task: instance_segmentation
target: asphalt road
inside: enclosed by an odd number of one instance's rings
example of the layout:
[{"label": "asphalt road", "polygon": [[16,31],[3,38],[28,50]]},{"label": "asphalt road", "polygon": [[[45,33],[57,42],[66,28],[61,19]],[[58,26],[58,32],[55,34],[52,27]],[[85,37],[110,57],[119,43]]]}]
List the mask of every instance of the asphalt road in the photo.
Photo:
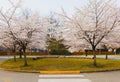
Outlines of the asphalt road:
[{"label": "asphalt road", "polygon": [[21,73],[15,72],[11,72],[0,70],[0,82],[38,82],[38,78],[39,74],[29,73]]},{"label": "asphalt road", "polygon": [[[45,78],[40,78],[39,76],[40,74],[29,73],[25,73],[11,72],[0,70],[0,82],[38,82],[38,80],[43,82],[43,79],[47,79]],[[95,73],[84,73],[79,75],[84,75],[84,77],[82,78],[80,77],[79,79],[87,79],[92,81],[90,82],[120,82],[120,77],[119,79],[120,75],[120,71],[115,71],[111,72],[107,72]],[[58,82],[60,82],[61,78],[59,77],[56,78],[52,79],[54,78],[49,78],[49,80],[48,82],[51,82],[50,80],[53,80],[51,81],[54,82],[54,79],[57,79]],[[75,80],[79,78],[75,77],[72,77],[72,81],[74,78],[74,82],[77,82]],[[71,82],[71,78],[67,78],[68,82],[70,80]],[[63,80],[64,82],[65,77]],[[50,74],[49,76],[51,76]]]},{"label": "asphalt road", "polygon": [[[5,71],[1,69],[0,70],[0,82],[38,82],[38,81],[39,76],[38,78],[39,74],[33,73],[25,73],[13,72]],[[1,57],[0,60],[0,62],[2,62],[8,59],[7,57]]]},{"label": "asphalt road", "polygon": [[120,82],[120,71],[114,71],[110,72],[106,72],[92,73],[86,73],[82,75],[85,75],[86,78],[91,80],[91,82]]}]

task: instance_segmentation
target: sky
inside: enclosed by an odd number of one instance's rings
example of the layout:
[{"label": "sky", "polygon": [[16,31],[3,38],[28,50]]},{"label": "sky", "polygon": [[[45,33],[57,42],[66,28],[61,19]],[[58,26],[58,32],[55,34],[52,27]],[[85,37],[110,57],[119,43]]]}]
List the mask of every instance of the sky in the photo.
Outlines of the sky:
[{"label": "sky", "polygon": [[[71,11],[73,11],[75,6],[77,6],[77,7],[83,4],[85,0],[24,0],[23,7],[23,8],[27,8],[32,10],[33,11],[37,11],[41,13],[39,14],[45,15],[51,12],[61,12],[61,8],[63,8],[66,12],[70,12],[68,13],[70,14],[74,13]],[[26,4],[27,3],[29,4]]]},{"label": "sky", "polygon": [[[22,0],[21,9],[22,10],[27,9],[33,12],[38,12],[42,15],[47,15],[51,13],[49,12],[56,12],[60,13],[61,12],[61,8],[63,8],[67,13],[72,14],[73,14],[74,8],[76,7],[80,7],[87,3],[88,0]],[[0,0],[0,9],[2,6],[4,10],[5,9],[10,6],[7,1],[8,0]],[[116,0],[119,6],[120,0]],[[15,1],[17,0],[13,0]]]}]

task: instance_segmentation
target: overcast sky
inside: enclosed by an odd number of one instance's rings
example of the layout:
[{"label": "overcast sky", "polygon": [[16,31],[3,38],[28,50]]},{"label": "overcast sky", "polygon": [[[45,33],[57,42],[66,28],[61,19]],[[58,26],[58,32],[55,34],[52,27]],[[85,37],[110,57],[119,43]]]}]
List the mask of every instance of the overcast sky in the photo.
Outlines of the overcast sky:
[{"label": "overcast sky", "polygon": [[62,7],[63,9],[64,7],[64,10],[70,14],[74,13],[72,12],[75,6],[77,7],[83,5],[85,1],[86,0],[24,0],[23,7],[23,8],[27,8],[33,10],[31,11],[36,11],[40,12],[40,14],[44,15],[45,13],[45,15],[51,12],[60,12]]},{"label": "overcast sky", "polygon": [[[21,9],[28,9],[34,12],[36,12],[34,11],[40,12],[41,15],[46,15],[50,13],[51,12],[60,12],[62,7],[63,9],[64,7],[64,9],[67,13],[72,14],[74,9],[74,7],[79,7],[85,4],[87,4],[85,3],[89,0],[22,0],[22,5]],[[0,7],[3,7],[5,9],[7,7],[9,7],[8,3],[6,1],[8,0],[0,0]],[[119,1],[116,3],[120,3],[120,0],[116,0]]]}]

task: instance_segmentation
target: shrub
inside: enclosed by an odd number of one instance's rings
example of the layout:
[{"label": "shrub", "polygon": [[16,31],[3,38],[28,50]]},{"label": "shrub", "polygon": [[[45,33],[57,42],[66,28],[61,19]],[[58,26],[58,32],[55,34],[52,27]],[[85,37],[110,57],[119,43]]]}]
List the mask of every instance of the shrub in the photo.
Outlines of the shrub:
[{"label": "shrub", "polygon": [[50,52],[51,55],[70,55],[71,53],[67,50],[62,50],[52,49]]}]

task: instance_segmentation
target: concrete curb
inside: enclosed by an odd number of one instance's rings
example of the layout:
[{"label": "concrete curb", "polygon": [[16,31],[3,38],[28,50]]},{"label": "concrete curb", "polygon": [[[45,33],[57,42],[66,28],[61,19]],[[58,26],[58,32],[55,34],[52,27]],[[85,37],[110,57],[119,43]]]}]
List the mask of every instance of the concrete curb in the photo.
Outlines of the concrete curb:
[{"label": "concrete curb", "polygon": [[8,69],[0,68],[0,70],[6,71],[15,72],[28,73],[39,73],[39,71],[35,71],[23,70],[16,70]]},{"label": "concrete curb", "polygon": [[117,69],[111,69],[99,70],[82,70],[81,73],[90,73],[101,72],[105,72],[116,71],[120,71],[120,68],[115,68]]},{"label": "concrete curb", "polygon": [[16,70],[6,69],[0,68],[0,70],[8,71],[15,72],[28,73],[33,73],[46,74],[74,74],[87,73],[91,73],[104,72],[116,71],[120,71],[120,68],[116,69],[112,69],[100,70],[88,70],[74,71],[34,71],[20,70]]},{"label": "concrete curb", "polygon": [[80,74],[80,71],[40,71],[40,74]]}]

